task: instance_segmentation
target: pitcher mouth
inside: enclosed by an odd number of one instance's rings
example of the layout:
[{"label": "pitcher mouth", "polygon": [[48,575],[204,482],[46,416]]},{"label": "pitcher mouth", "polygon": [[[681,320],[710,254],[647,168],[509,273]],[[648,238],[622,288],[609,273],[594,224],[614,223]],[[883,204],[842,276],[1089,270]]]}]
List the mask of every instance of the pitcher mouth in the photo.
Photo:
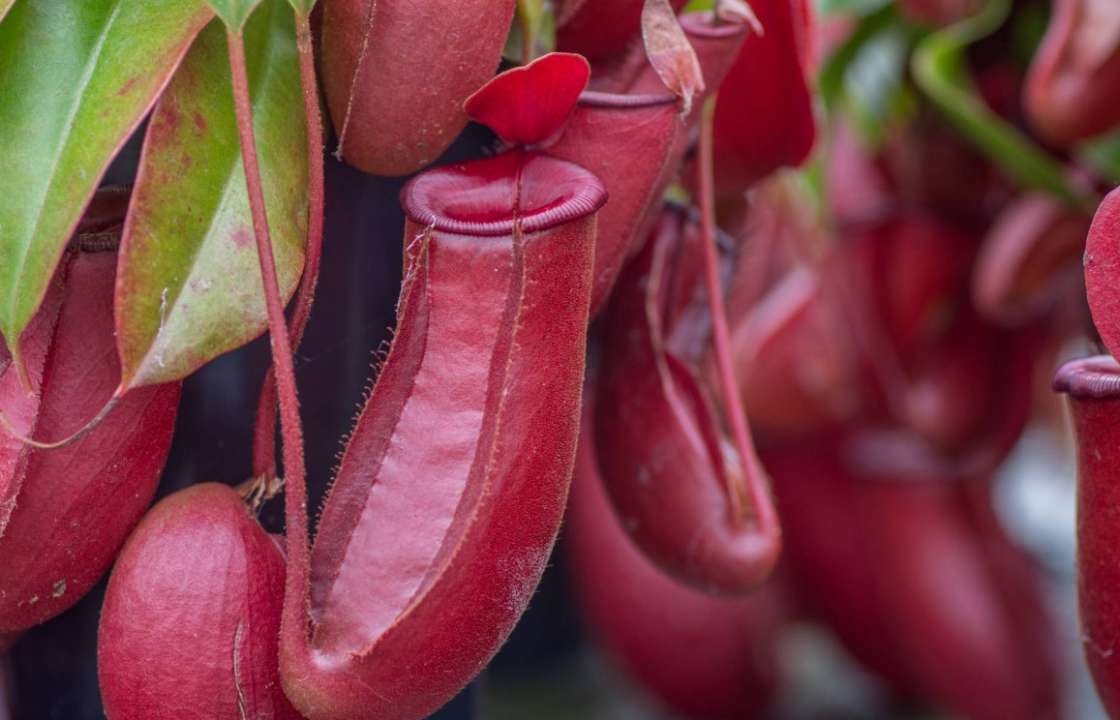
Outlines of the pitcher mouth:
[{"label": "pitcher mouth", "polygon": [[718,39],[738,36],[746,33],[750,27],[747,22],[714,22],[711,11],[693,12],[681,14],[678,18],[681,26],[688,35],[696,37]]},{"label": "pitcher mouth", "polygon": [[408,218],[415,223],[442,231],[473,236],[503,236],[512,234],[516,220],[524,233],[543,231],[593,214],[607,202],[607,192],[602,182],[591,172],[573,163],[534,152],[512,151],[490,158],[429,170],[412,179],[402,190],[401,201]]},{"label": "pitcher mouth", "polygon": [[1120,363],[1110,355],[1099,355],[1070,361],[1061,366],[1056,373],[1052,385],[1055,391],[1068,394],[1075,399],[1108,400],[1120,399]]},{"label": "pitcher mouth", "polygon": [[668,92],[662,93],[645,93],[637,94],[617,93],[586,90],[580,95],[579,106],[626,109],[631,108],[641,108],[676,104],[678,100],[677,96]]}]

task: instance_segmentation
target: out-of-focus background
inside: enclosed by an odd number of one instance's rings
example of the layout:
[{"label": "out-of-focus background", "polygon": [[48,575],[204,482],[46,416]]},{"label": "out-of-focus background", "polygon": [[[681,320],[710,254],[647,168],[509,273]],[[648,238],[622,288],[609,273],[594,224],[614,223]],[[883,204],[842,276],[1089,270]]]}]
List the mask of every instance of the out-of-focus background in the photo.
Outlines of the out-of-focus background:
[{"label": "out-of-focus background", "polygon": [[[1069,225],[1014,222],[1017,206],[1049,183],[1097,197],[1120,176],[1120,133],[1065,145],[1036,131],[1023,103],[1030,71],[1053,15],[1050,0],[817,0],[811,76],[819,125],[817,146],[805,168],[783,171],[752,193],[747,221],[727,221],[723,229],[743,240],[740,264],[766,263],[762,291],[774,291],[795,263],[786,253],[763,255],[759,238],[771,231],[803,232],[821,277],[851,247],[911,247],[899,224],[920,223],[924,233],[914,246],[918,265],[944,259],[928,249],[950,236],[967,249],[949,261],[965,267],[957,317],[979,315],[980,334],[1003,332],[994,353],[1032,321],[1046,326],[1037,364],[1010,392],[1027,398],[1029,418],[993,479],[994,517],[1034,574],[1053,627],[1012,622],[1012,635],[1051,635],[1063,717],[1084,720],[1104,717],[1083,664],[1074,590],[1076,464],[1063,402],[1048,386],[1059,361],[1098,352],[1079,284],[1079,246],[1068,247]],[[400,278],[402,218],[397,197],[404,181],[370,177],[331,159],[327,171],[327,231],[318,305],[297,360],[313,492],[324,493],[338,450],[368,381],[375,352],[389,337]],[[912,632],[911,653],[923,618],[921,610],[882,631],[871,599],[832,615],[827,585],[806,581],[805,552],[776,572],[776,611],[756,661],[767,679],[751,718],[951,718],[952,710],[920,681],[893,682],[890,659],[875,673],[851,645],[866,642],[866,655],[900,642],[895,633]],[[542,583],[510,641],[482,676],[436,718],[630,720],[680,717],[634,674],[623,653],[605,650],[572,592],[580,569],[572,564],[567,526]],[[253,410],[267,361],[267,344],[262,339],[209,365],[186,381],[174,445],[159,495],[205,480],[238,483],[248,476]],[[102,718],[96,680],[96,622],[105,583],[71,610],[26,634],[13,648],[5,680],[13,701],[12,720]],[[1022,271],[1021,286],[985,285],[978,274],[1012,266],[1011,254],[987,260],[1007,234],[1059,247]],[[764,459],[821,451],[813,432],[801,435],[756,413],[747,390],[748,411],[757,422]],[[949,405],[1001,402],[991,388],[1011,365],[993,355],[979,390],[966,383]],[[871,275],[898,279],[888,299],[924,281],[923,273],[875,252]],[[494,145],[490,133],[472,125],[442,161],[479,157]],[[836,335],[855,336],[850,314],[810,336],[801,354],[826,353]],[[968,339],[928,363],[920,357],[905,368],[916,376],[966,363],[951,351],[977,345]],[[138,158],[135,140],[107,174],[105,185],[131,182]],[[874,580],[886,555],[873,543],[853,560]],[[868,451],[875,462],[895,463],[894,446],[876,434]],[[1004,139],[1012,133],[1044,161],[1031,165]],[[839,540],[849,530],[843,507],[827,508]],[[280,531],[283,516],[274,502],[261,515],[267,529]],[[986,13],[996,18],[988,28],[961,30],[960,21]],[[1066,218],[1083,235],[1092,208],[1079,207]],[[992,316],[1022,298],[1029,319]],[[931,607],[929,633],[956,609]],[[854,411],[835,423],[846,434],[865,417]],[[781,512],[805,496],[776,489]],[[834,627],[847,619],[860,626],[840,640]],[[690,664],[693,648],[683,643],[675,662]],[[1106,42],[1116,44],[1120,29],[1102,27]],[[949,588],[961,579],[948,573],[935,579]],[[980,436],[989,430],[983,419],[966,432]],[[877,398],[869,425],[882,429]],[[758,397],[783,411],[786,400]],[[836,283],[861,285],[858,273]]]}]

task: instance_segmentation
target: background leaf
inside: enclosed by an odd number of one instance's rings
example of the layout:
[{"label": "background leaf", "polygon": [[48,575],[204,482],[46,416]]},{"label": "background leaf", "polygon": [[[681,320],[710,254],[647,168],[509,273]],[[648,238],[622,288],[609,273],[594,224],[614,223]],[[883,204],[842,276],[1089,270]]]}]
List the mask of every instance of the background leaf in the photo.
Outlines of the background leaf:
[{"label": "background leaf", "polygon": [[[123,370],[122,387],[135,387],[182,378],[217,355],[238,347],[265,331],[267,319],[236,128],[224,27],[216,21],[203,31],[152,115],[122,246],[116,299],[118,344]],[[306,146],[293,13],[283,0],[269,0],[248,22],[244,34],[264,189],[282,293],[290,297],[301,274],[307,221],[307,173]]]},{"label": "background leaf", "polygon": [[904,27],[895,25],[878,34],[865,45],[845,73],[845,106],[856,129],[869,147],[878,147],[893,128],[906,121],[915,114],[917,103],[913,89],[907,84],[905,70],[911,46],[910,35]]},{"label": "background leaf", "polygon": [[1111,133],[1085,143],[1078,149],[1077,156],[1083,163],[1092,168],[1105,180],[1112,185],[1120,185],[1120,133]]},{"label": "background leaf", "polygon": [[289,0],[289,2],[295,11],[296,12],[305,17],[309,16],[316,4],[317,0]]},{"label": "background leaf", "polygon": [[845,89],[845,77],[849,69],[857,60],[866,46],[880,34],[896,26],[899,21],[897,11],[891,3],[859,18],[853,30],[825,61],[818,76],[817,84],[822,97],[830,110],[841,100]]},{"label": "background leaf", "polygon": [[864,15],[878,10],[890,4],[892,0],[816,0],[816,7],[819,13],[824,16],[835,15]]},{"label": "background leaf", "polygon": [[818,85],[827,109],[832,113],[844,113],[867,147],[877,148],[894,128],[909,121],[918,103],[915,93],[906,76],[907,61],[915,40],[916,31],[901,20],[893,5],[888,4],[860,18],[851,34],[832,54],[824,65],[818,78]]},{"label": "background leaf", "polygon": [[532,59],[548,53],[555,49],[555,19],[553,5],[542,0],[517,0],[516,18],[509,34],[503,56],[514,62],[523,64]]},{"label": "background leaf", "polygon": [[1079,193],[1066,178],[1064,170],[1058,162],[1029,138],[997,115],[983,102],[968,72],[965,48],[993,32],[1003,24],[1010,10],[1010,0],[988,0],[984,7],[974,16],[931,34],[919,44],[913,56],[912,67],[916,83],[955,125],[970,140],[1010,177],[1024,187],[1050,193],[1074,205],[1093,208],[1095,202]]},{"label": "background leaf", "polygon": [[143,118],[199,30],[213,14],[202,0],[69,0],[62,2],[19,0],[0,24],[0,136],[4,167],[0,175],[0,329],[12,349],[18,353],[17,340],[40,303],[65,244],[112,157]]},{"label": "background leaf", "polygon": [[260,4],[261,0],[206,0],[228,28],[236,33],[240,33],[256,7]]}]

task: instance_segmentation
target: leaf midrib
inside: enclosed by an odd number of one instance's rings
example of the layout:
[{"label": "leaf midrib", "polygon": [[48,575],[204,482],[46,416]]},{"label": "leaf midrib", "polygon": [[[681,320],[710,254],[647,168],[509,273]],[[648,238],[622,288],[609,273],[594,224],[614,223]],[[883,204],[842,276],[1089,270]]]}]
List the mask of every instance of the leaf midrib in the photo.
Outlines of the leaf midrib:
[{"label": "leaf midrib", "polygon": [[[242,168],[241,175],[244,175],[243,162],[238,139],[237,150],[228,166],[219,197],[219,201],[199,241],[191,251],[189,269],[174,289],[173,297],[169,297],[163,320],[149,342],[133,374],[133,378],[143,378],[152,359],[152,355],[167,325],[167,319],[174,315],[179,306],[183,291],[189,282],[198,263],[198,258],[213,236],[216,222],[230,202],[230,185],[238,175],[238,168]],[[256,92],[251,104],[254,117],[254,125],[260,105],[269,94],[268,90],[274,81],[276,63],[274,59],[277,53],[273,26],[275,22],[274,16],[270,16],[266,32],[265,47],[262,53],[263,70],[256,84]],[[252,82],[249,91],[254,91]],[[268,202],[266,196],[266,215]],[[270,230],[273,223],[269,220]],[[229,106],[232,107],[232,95]],[[226,43],[230,40],[227,34]]]}]

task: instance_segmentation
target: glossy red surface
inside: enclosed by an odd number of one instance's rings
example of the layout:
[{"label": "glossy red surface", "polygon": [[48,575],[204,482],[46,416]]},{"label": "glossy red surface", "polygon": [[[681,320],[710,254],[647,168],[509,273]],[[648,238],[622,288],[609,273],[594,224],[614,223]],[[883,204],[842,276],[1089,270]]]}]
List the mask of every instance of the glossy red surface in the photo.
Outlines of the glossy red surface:
[{"label": "glossy red surface", "polygon": [[1120,634],[1120,563],[1117,558],[1117,549],[1120,545],[1120,522],[1116,516],[1120,503],[1120,456],[1120,366],[1111,356],[1097,356],[1071,362],[1059,369],[1055,379],[1055,389],[1068,394],[1076,434],[1079,477],[1077,504],[1077,580],[1083,650],[1102,702],[1112,716],[1120,715],[1120,655],[1114,652],[1116,639]]},{"label": "glossy red surface", "polygon": [[1094,324],[1105,346],[1114,357],[1120,352],[1120,264],[1120,187],[1109,193],[1099,206],[1092,222],[1086,242],[1084,257],[1084,273],[1087,299]]},{"label": "glossy red surface", "polygon": [[514,11],[515,0],[377,0],[334,0],[323,7],[321,66],[328,108],[346,162],[368,173],[393,176],[409,174],[435,161],[468,123],[462,103],[489,80],[497,68]]},{"label": "glossy red surface", "polygon": [[562,131],[590,77],[590,66],[585,58],[577,54],[553,52],[543,56],[522,67],[516,67],[500,74],[465,100],[464,108],[470,119],[490,127],[503,141],[513,146],[536,145],[546,141]]},{"label": "glossy red surface", "polygon": [[[732,517],[727,480],[746,472],[722,429],[694,364],[697,345],[692,334],[704,322],[689,316],[689,306],[707,307],[697,258],[700,238],[696,225],[679,212],[667,210],[641,254],[625,268],[607,311],[596,401],[597,444],[604,481],[627,532],[653,561],[682,581],[709,592],[740,593],[758,586],[773,569],[780,545],[759,533],[751,516],[739,522]],[[673,336],[677,330],[690,335],[687,342]]]},{"label": "glossy red surface", "polygon": [[563,134],[547,151],[551,155],[579,164],[601,178],[610,196],[599,217],[595,251],[595,265],[591,312],[596,315],[606,301],[624,262],[634,249],[662,197],[671,171],[671,148],[682,122],[679,116],[679,103],[675,97],[663,90],[658,95],[638,95],[591,92],[584,93]]},{"label": "glossy red surface", "polygon": [[608,201],[607,191],[598,178],[576,164],[534,152],[512,151],[488,159],[439,168],[418,176],[408,183],[402,192],[402,204],[409,219],[419,227],[431,227],[437,231],[487,237],[502,237],[512,234],[516,219],[524,233],[548,230],[595,212]]},{"label": "glossy red surface", "polygon": [[780,167],[800,165],[808,157],[816,139],[816,127],[808,77],[810,71],[812,22],[809,0],[757,0],[750,4],[765,29],[765,35],[748,37],[720,90],[714,118],[716,180],[718,193],[727,196],[739,193]]},{"label": "glossy red surface", "polygon": [[264,720],[300,720],[283,693],[278,679],[277,646],[284,577],[284,558],[276,542],[262,529],[233,488],[205,482],[169,496],[151,510],[129,538],[111,575],[98,630],[98,672],[105,711],[112,720],[151,720],[157,718],[184,720],[236,720],[243,717]]},{"label": "glossy red surface", "polygon": [[[395,338],[366,406],[357,421],[321,517],[308,568],[298,566],[294,549],[281,641],[282,678],[289,697],[311,720],[420,719],[448,701],[484,667],[516,624],[540,578],[558,531],[574,462],[592,273],[595,211],[606,197],[593,176],[563,161],[529,155],[522,166],[511,155],[418,177],[405,191],[404,204],[412,218],[405,229],[406,269]],[[443,223],[448,214],[419,218],[415,209],[454,206],[461,178],[483,198],[487,216],[503,208],[516,215],[529,197],[549,208],[560,201],[551,172],[535,172],[554,165],[582,173],[581,192],[593,200],[565,216],[512,232],[513,216],[500,219],[511,232],[499,234],[492,223],[476,234],[461,225]],[[519,169],[522,204],[508,205]]]}]

